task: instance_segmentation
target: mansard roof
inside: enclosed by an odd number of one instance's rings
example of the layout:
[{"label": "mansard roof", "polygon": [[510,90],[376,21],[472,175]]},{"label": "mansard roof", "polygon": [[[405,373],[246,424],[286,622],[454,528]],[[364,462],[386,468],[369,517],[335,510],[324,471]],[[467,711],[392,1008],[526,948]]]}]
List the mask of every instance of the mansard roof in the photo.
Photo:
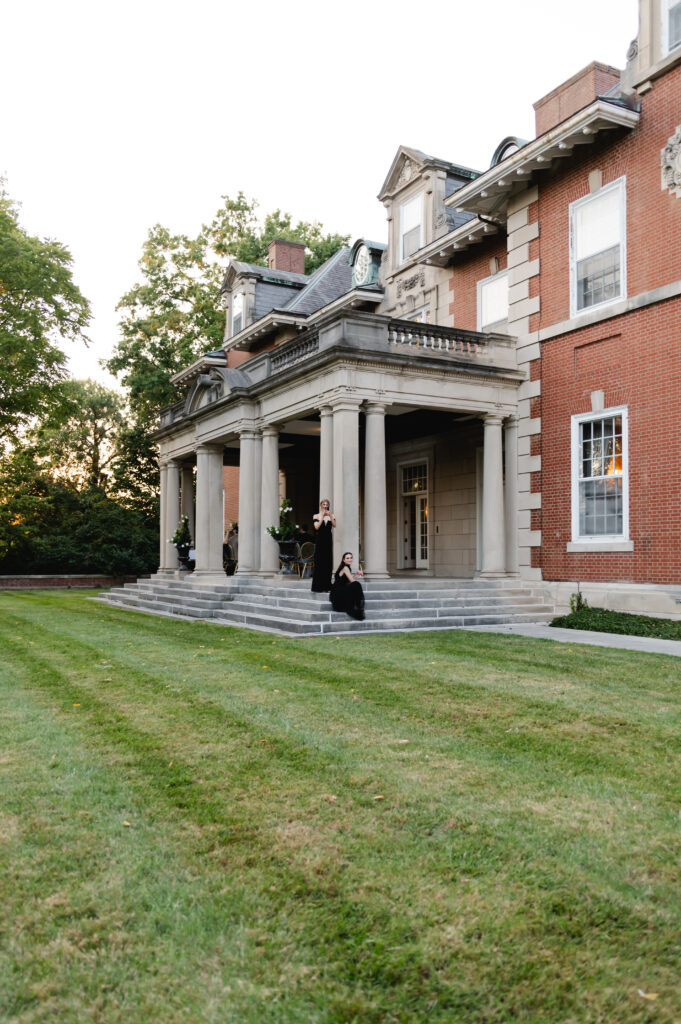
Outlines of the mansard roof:
[{"label": "mansard roof", "polygon": [[232,259],[226,271],[221,290],[224,291],[232,286],[234,281],[238,277],[251,277],[267,283],[282,285],[298,289],[304,287],[309,280],[308,275],[273,269],[266,266],[250,264]]},{"label": "mansard roof", "polygon": [[305,287],[284,307],[287,311],[304,314],[309,314],[314,312],[333,301],[346,292],[350,290],[352,281],[352,274],[349,262],[350,247],[343,247],[331,257],[311,275]]}]

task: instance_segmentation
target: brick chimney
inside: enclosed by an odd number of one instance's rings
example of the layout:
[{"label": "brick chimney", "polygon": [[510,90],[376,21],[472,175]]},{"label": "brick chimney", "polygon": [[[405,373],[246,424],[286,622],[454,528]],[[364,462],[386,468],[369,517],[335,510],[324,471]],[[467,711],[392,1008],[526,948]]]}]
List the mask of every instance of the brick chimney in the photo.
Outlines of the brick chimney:
[{"label": "brick chimney", "polygon": [[273,239],[268,246],[268,264],[269,268],[301,274],[305,273],[304,265],[305,259],[305,245],[281,239]]},{"label": "brick chimney", "polygon": [[536,136],[540,136],[605,93],[620,81],[621,70],[597,62],[593,62],[585,68],[553,90],[534,104],[536,131]]}]

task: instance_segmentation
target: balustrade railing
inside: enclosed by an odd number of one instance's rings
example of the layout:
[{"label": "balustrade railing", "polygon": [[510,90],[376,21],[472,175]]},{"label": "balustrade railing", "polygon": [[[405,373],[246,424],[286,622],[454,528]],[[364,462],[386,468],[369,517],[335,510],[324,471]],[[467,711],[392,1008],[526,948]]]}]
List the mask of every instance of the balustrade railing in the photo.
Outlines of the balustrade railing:
[{"label": "balustrade railing", "polygon": [[450,328],[442,328],[426,323],[406,321],[392,321],[388,326],[388,344],[402,347],[410,347],[470,356],[480,356],[488,350],[488,342],[485,336],[473,332],[461,331]]},{"label": "balustrade railing", "polygon": [[184,414],[185,404],[185,400],[183,399],[177,402],[161,411],[160,418],[160,426],[162,427],[171,425],[176,419],[181,418]]},{"label": "balustrade railing", "polygon": [[319,337],[316,333],[311,336],[307,335],[301,339],[286,343],[282,348],[271,355],[270,360],[271,371],[275,373],[304,359],[318,351],[319,347]]}]

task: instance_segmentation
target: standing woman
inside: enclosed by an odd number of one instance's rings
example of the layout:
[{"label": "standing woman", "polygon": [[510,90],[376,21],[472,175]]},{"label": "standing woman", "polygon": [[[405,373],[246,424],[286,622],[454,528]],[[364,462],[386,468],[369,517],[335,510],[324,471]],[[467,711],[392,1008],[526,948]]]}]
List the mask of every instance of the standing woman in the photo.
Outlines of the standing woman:
[{"label": "standing woman", "polygon": [[336,525],[336,520],[330,509],[330,499],[321,499],[319,513],[314,514],[313,519],[316,546],[315,551],[315,561],[311,587],[312,592],[328,593],[331,587],[332,561],[332,530]]},{"label": "standing woman", "polygon": [[364,606],[364,594],[361,584],[356,580],[361,576],[361,572],[357,574],[352,573],[352,564],[353,556],[351,552],[345,552],[340,564],[334,575],[334,581],[329,595],[334,611],[345,612],[353,618],[360,621],[365,619]]}]

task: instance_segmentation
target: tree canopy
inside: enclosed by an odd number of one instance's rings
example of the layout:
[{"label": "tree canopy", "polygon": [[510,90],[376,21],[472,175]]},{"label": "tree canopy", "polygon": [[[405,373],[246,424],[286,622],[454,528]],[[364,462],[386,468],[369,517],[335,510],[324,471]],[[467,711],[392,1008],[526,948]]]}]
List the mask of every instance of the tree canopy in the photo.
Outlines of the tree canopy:
[{"label": "tree canopy", "polygon": [[291,215],[277,210],[267,215],[261,225],[256,214],[257,204],[239,192],[235,200],[227,197],[211,222],[203,227],[195,238],[173,233],[161,225],[154,226],[149,232],[139,264],[142,277],[121,299],[118,307],[121,312],[121,338],[107,364],[129,390],[134,423],[147,429],[155,422],[159,408],[173,400],[173,390],[169,378],[204,353],[221,347],[224,333],[225,314],[220,302],[220,288],[228,257],[253,264],[266,265],[268,243],[276,237],[301,242],[307,246],[305,270],[310,274],[347,242],[348,236],[325,233],[319,221],[292,223]]},{"label": "tree canopy", "polygon": [[0,468],[0,573],[61,572],[143,573],[155,567],[158,555],[157,499],[139,500],[139,495],[128,486],[119,451],[119,437],[124,424],[122,395],[92,381],[66,380],[57,385],[55,400],[6,450]]},{"label": "tree canopy", "polygon": [[71,269],[72,259],[67,249],[57,241],[30,236],[20,225],[16,206],[8,196],[0,179],[0,441],[12,435],[38,413],[59,399],[58,386],[65,376],[66,356],[59,346],[59,340],[86,341],[84,331],[90,319],[90,305],[73,282]]}]

